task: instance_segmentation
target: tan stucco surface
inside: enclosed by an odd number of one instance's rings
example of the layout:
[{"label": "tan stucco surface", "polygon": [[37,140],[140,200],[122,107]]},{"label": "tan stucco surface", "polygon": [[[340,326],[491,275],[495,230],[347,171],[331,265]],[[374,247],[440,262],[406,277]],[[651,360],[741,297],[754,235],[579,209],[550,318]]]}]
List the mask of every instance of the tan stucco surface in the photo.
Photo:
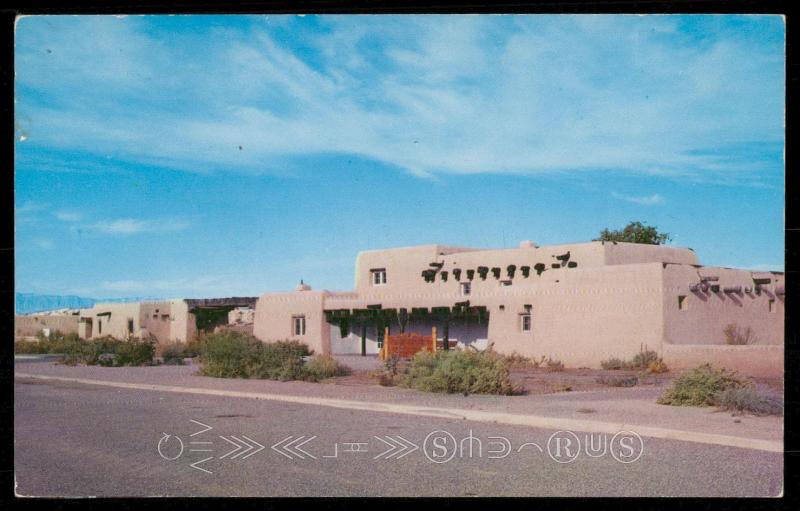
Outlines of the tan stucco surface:
[{"label": "tan stucco surface", "polygon": [[[361,353],[361,327],[353,327],[343,339],[336,324],[326,323],[323,310],[360,309],[378,305],[382,308],[449,307],[468,299],[471,306],[485,306],[489,312],[488,325],[450,324],[450,340],[461,345],[473,344],[480,348],[490,341],[498,352],[557,358],[570,367],[599,367],[600,361],[613,356],[629,359],[643,347],[664,353],[666,344],[689,345],[724,345],[723,328],[730,323],[752,328],[760,344],[783,345],[783,274],[700,266],[700,261],[692,249],[624,243],[591,242],[540,247],[528,246],[510,249],[484,250],[432,245],[362,252],[356,258],[354,291],[346,292],[307,290],[262,294],[256,305],[254,335],[265,341],[293,338],[292,316],[305,315],[307,329],[301,340],[321,352]],[[460,284],[467,281],[466,270],[482,266],[491,269],[485,279],[480,278],[476,270],[468,297],[462,294]],[[377,328],[367,327],[367,353],[377,353]],[[519,315],[529,310],[532,317],[532,331],[521,331]],[[429,332],[434,323],[422,321],[408,326],[407,331]],[[371,270],[386,270],[386,283],[375,284]],[[704,351],[705,355],[731,361],[728,351]],[[424,281],[422,270],[438,269],[433,283]],[[753,278],[769,279],[769,283],[757,287]],[[539,276],[533,268],[538,262],[546,268]],[[521,266],[531,266],[528,278],[522,275]],[[516,265],[513,278],[508,276],[508,265]],[[709,289],[690,289],[703,281]],[[500,278],[494,278],[491,268],[500,268]],[[724,291],[741,285],[742,293]],[[775,373],[782,373],[782,366],[771,364]],[[461,269],[460,279],[454,278],[453,269]],[[684,296],[684,309],[679,309],[679,296]],[[444,330],[438,325],[439,339]],[[716,292],[710,287],[720,285]]]}]

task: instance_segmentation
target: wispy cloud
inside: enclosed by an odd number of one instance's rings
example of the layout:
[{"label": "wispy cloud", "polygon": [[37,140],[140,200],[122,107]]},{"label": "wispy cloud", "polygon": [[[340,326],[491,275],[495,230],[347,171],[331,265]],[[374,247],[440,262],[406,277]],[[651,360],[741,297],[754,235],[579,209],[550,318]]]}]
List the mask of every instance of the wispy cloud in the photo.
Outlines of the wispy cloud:
[{"label": "wispy cloud", "polygon": [[34,245],[39,248],[43,250],[50,250],[54,248],[54,243],[52,240],[44,238],[38,238],[33,240]]},{"label": "wispy cloud", "polygon": [[656,193],[649,195],[641,196],[623,195],[613,191],[611,194],[614,198],[628,202],[641,205],[648,206],[664,204],[665,202],[664,198],[660,195]]},{"label": "wispy cloud", "polygon": [[194,294],[205,294],[209,296],[221,296],[230,293],[230,276],[215,275],[192,278],[181,278],[144,280],[130,279],[101,282],[98,289],[94,292],[106,292],[120,294],[135,294],[148,293],[152,295],[170,295],[178,293],[174,296],[188,296]]},{"label": "wispy cloud", "polygon": [[[265,160],[317,153],[346,153],[380,161],[422,176],[444,173],[531,173],[578,169],[608,169],[675,176],[758,175],[776,163],[761,153],[714,152],[717,147],[783,146],[783,38],[781,17],[740,17],[728,25],[720,17],[624,16],[485,16],[246,18],[206,33],[173,32],[148,17],[24,18],[17,28],[17,78],[20,88],[20,124],[29,137],[17,146],[90,153],[148,165],[160,165],[188,171],[228,170],[263,173]],[[741,31],[742,22],[756,28]]]},{"label": "wispy cloud", "polygon": [[96,232],[109,235],[119,235],[124,236],[145,233],[158,233],[180,231],[185,229],[190,225],[187,221],[171,219],[155,220],[150,220],[131,218],[122,218],[118,219],[100,221],[86,226],[87,229]]},{"label": "wispy cloud", "polygon": [[55,213],[56,218],[62,221],[67,222],[76,222],[81,220],[82,216],[79,212],[69,211],[62,210]]}]

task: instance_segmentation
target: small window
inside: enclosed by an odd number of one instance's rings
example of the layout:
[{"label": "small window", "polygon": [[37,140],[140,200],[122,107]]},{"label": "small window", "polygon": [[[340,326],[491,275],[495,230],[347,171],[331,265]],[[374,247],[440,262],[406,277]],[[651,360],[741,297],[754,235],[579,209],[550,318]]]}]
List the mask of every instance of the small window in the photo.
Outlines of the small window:
[{"label": "small window", "polygon": [[165,321],[169,320],[169,314],[162,314],[161,317],[161,319]]},{"label": "small window", "polygon": [[531,331],[531,325],[532,327],[531,318],[531,313],[525,313],[520,315],[520,328],[522,332],[527,332]]},{"label": "small window", "polygon": [[512,281],[510,280],[503,280],[501,281],[500,282],[501,286],[510,286],[512,285]]},{"label": "small window", "polygon": [[134,326],[134,321],[132,318],[128,318],[127,323],[127,331],[129,335],[132,335],[133,334]]},{"label": "small window", "polygon": [[467,296],[466,295],[471,295],[471,282],[462,282],[460,285],[461,295]]},{"label": "small window", "polygon": [[102,334],[102,320],[98,319],[98,334]]},{"label": "small window", "polygon": [[305,316],[293,316],[293,335],[298,336],[304,336],[306,332],[306,327]]},{"label": "small window", "polygon": [[500,311],[504,311],[505,310],[505,306],[503,305],[499,305],[499,309]]},{"label": "small window", "polygon": [[373,269],[369,271],[371,271],[372,285],[384,285],[387,283],[386,274],[386,270],[382,268],[380,269]]},{"label": "small window", "polygon": [[776,311],[776,304],[774,299],[770,299],[769,302],[769,312],[771,313],[775,313]]},{"label": "small window", "polygon": [[679,295],[678,298],[678,306],[679,310],[686,310],[687,308],[687,304],[686,300],[687,296],[685,295]]}]

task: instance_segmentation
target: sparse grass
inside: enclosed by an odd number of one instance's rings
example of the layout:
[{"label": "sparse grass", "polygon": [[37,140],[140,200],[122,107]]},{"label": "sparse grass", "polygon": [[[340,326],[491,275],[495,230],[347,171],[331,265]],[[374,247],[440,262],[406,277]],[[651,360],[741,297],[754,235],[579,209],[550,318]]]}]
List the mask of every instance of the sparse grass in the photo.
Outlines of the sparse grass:
[{"label": "sparse grass", "polygon": [[755,344],[757,340],[755,335],[750,326],[743,328],[740,327],[734,323],[726,325],[723,331],[727,345],[746,345]]},{"label": "sparse grass", "polygon": [[560,372],[564,371],[564,364],[560,360],[554,359],[547,359],[545,365],[545,369],[549,372]]},{"label": "sparse grass", "polygon": [[727,390],[743,388],[751,384],[746,380],[739,378],[735,372],[714,368],[708,364],[705,364],[686,372],[674,380],[672,384],[657,401],[660,404],[680,406],[712,406],[717,404],[718,394]]},{"label": "sparse grass", "polygon": [[601,365],[602,369],[609,370],[619,370],[628,368],[628,363],[621,359],[614,357],[601,361]]},{"label": "sparse grass", "polygon": [[309,381],[318,381],[337,376],[344,376],[351,373],[350,368],[337,362],[334,358],[329,355],[317,355],[307,362],[303,368],[304,378]]},{"label": "sparse grass", "polygon": [[624,360],[616,357],[612,357],[601,361],[601,368],[607,370],[621,370],[625,369],[646,370],[653,373],[663,373],[668,371],[668,367],[658,355],[656,351],[648,350],[644,346],[640,351],[629,360]]},{"label": "sparse grass", "polygon": [[734,412],[734,414],[749,413],[759,416],[773,415],[782,416],[784,412],[784,404],[783,400],[780,396],[769,393],[761,392],[752,386],[737,388],[729,388],[718,393],[715,399],[715,404],[723,410]]},{"label": "sparse grass", "polygon": [[596,378],[597,383],[598,383],[614,387],[631,387],[635,386],[639,384],[639,380],[638,376],[634,375],[629,376],[601,375]]},{"label": "sparse grass", "polygon": [[520,393],[521,389],[510,381],[508,366],[503,357],[491,351],[479,353],[474,351],[452,350],[433,353],[423,351],[416,354],[411,360],[406,372],[397,375],[395,379],[400,385],[428,392],[475,394],[493,394],[510,395]]}]

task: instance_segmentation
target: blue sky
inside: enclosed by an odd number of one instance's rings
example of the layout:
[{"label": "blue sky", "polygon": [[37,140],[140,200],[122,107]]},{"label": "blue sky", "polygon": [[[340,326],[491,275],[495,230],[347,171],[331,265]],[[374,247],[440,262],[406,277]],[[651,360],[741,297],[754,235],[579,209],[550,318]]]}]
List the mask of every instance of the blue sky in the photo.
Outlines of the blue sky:
[{"label": "blue sky", "polygon": [[618,228],[635,219],[673,234],[673,245],[693,247],[704,264],[782,270],[784,258],[784,22],[781,16],[621,16],[617,15],[401,16],[38,16],[19,19],[16,28],[16,123],[15,190],[17,291],[102,297],[187,297],[249,295],[292,288],[301,278],[316,288],[351,289],[355,255],[361,250],[431,243],[510,248],[529,238],[541,245],[589,240],[605,227]]}]

